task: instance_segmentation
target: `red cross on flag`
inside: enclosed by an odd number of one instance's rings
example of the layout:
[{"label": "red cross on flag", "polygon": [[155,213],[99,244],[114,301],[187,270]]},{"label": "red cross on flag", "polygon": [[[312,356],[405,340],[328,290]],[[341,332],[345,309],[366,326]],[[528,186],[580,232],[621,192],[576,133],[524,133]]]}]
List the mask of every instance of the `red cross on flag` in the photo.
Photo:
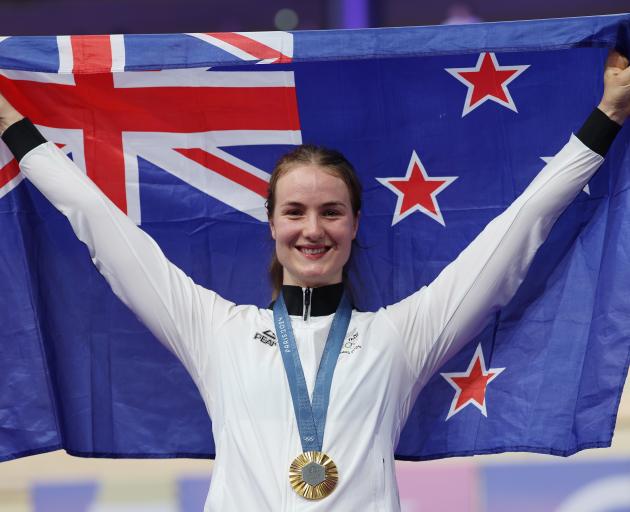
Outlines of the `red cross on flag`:
[{"label": "red cross on flag", "polygon": [[[74,160],[114,203],[137,223],[141,222],[138,168],[138,157],[142,157],[213,197],[262,221],[266,220],[264,204],[268,174],[259,168],[231,155],[223,147],[271,144],[301,144],[301,137],[293,72],[263,68],[259,71],[217,71],[201,68],[152,71],[125,71],[125,47],[123,35],[106,36],[61,36],[57,38],[59,51],[59,68],[57,73],[0,70],[0,85],[7,98],[36,124],[48,139],[61,144]],[[244,60],[265,64],[291,61],[292,34],[275,32],[252,34],[189,34],[200,40],[229,52]],[[0,156],[0,195],[4,195],[21,180],[17,166],[5,150]]]}]

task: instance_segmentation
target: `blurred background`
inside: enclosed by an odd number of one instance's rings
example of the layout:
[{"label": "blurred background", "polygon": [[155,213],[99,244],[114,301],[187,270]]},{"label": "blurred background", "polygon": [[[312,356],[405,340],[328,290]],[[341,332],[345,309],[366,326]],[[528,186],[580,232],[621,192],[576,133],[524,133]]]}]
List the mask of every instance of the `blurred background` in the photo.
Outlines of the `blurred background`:
[{"label": "blurred background", "polygon": [[507,2],[499,0],[476,0],[435,2],[403,0],[267,0],[258,2],[249,0],[1,0],[0,5],[0,32],[4,35],[143,33],[290,30],[300,30],[430,25],[448,22],[494,21],[597,15],[627,12],[630,8],[629,0],[555,0],[529,0],[525,2]]},{"label": "blurred background", "polygon": [[[424,25],[610,14],[630,11],[628,0],[593,0],[507,2],[496,0],[470,0],[466,2],[424,2],[404,0],[268,0],[261,2],[245,0],[19,0],[0,0],[0,35],[19,35],[137,33],[296,30]],[[403,511],[545,512],[630,512],[630,379],[621,404],[612,447],[608,449],[588,450],[568,459],[532,454],[506,454],[418,463],[398,463],[397,469]],[[196,460],[106,460],[73,458],[60,451],[0,464],[0,512],[189,512],[202,510],[211,476],[212,462]]]}]

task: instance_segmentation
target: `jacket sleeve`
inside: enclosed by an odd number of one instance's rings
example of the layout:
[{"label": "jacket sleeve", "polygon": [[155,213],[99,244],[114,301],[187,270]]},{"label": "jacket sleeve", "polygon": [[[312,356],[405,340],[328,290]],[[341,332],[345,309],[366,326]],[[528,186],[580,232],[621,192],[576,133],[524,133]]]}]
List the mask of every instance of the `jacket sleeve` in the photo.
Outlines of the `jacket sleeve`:
[{"label": "jacket sleeve", "polygon": [[[213,328],[227,316],[234,305],[208,290],[193,283],[191,279],[167,259],[153,239],[136,225],[107,198],[85,174],[78,169],[70,159],[51,142],[45,142],[31,123],[27,121],[18,130],[9,128],[2,137],[18,159],[22,173],[39,189],[50,202],[68,218],[77,237],[88,247],[91,258],[114,292],[150,330],[154,335],[180,359],[199,386],[204,381],[201,377],[207,373],[213,336]],[[11,138],[18,138],[18,143],[12,142]]]},{"label": "jacket sleeve", "polygon": [[606,127],[606,121],[600,118],[601,112],[592,115],[579,133],[581,140],[574,135],[560,152],[548,163],[527,188],[505,211],[488,224],[461,254],[441,272],[433,282],[407,298],[387,308],[386,312],[404,345],[405,352],[418,389],[451,357],[482,330],[493,313],[510,301],[524,278],[536,252],[548,235],[555,221],[582,189],[601,164],[604,158],[591,148],[595,147],[605,153],[620,126],[607,126],[613,130],[605,136],[597,128]]}]

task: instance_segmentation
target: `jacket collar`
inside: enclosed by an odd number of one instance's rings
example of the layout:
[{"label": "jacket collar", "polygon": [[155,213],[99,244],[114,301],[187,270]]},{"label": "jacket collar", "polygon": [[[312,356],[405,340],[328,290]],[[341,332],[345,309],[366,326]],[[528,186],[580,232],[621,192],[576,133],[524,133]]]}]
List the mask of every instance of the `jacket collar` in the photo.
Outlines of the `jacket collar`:
[{"label": "jacket collar", "polygon": [[[326,316],[334,314],[341,300],[344,288],[343,283],[339,283],[315,288],[303,288],[298,286],[288,285],[283,285],[281,290],[289,315],[306,317],[313,316]],[[310,294],[310,308],[305,308],[305,294]],[[269,307],[273,309],[273,302]]]}]

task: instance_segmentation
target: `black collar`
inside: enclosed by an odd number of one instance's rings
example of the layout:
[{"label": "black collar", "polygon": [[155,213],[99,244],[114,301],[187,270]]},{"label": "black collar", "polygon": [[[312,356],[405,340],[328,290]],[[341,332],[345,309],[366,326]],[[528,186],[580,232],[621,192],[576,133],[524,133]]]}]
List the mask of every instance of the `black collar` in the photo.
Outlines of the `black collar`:
[{"label": "black collar", "polygon": [[[305,293],[310,293],[310,316],[325,316],[334,314],[338,306],[342,296],[344,288],[343,283],[339,283],[315,288],[303,288],[298,286],[286,285],[282,285],[282,292],[289,315],[300,316],[304,316]],[[273,302],[269,307],[273,309]]]}]

